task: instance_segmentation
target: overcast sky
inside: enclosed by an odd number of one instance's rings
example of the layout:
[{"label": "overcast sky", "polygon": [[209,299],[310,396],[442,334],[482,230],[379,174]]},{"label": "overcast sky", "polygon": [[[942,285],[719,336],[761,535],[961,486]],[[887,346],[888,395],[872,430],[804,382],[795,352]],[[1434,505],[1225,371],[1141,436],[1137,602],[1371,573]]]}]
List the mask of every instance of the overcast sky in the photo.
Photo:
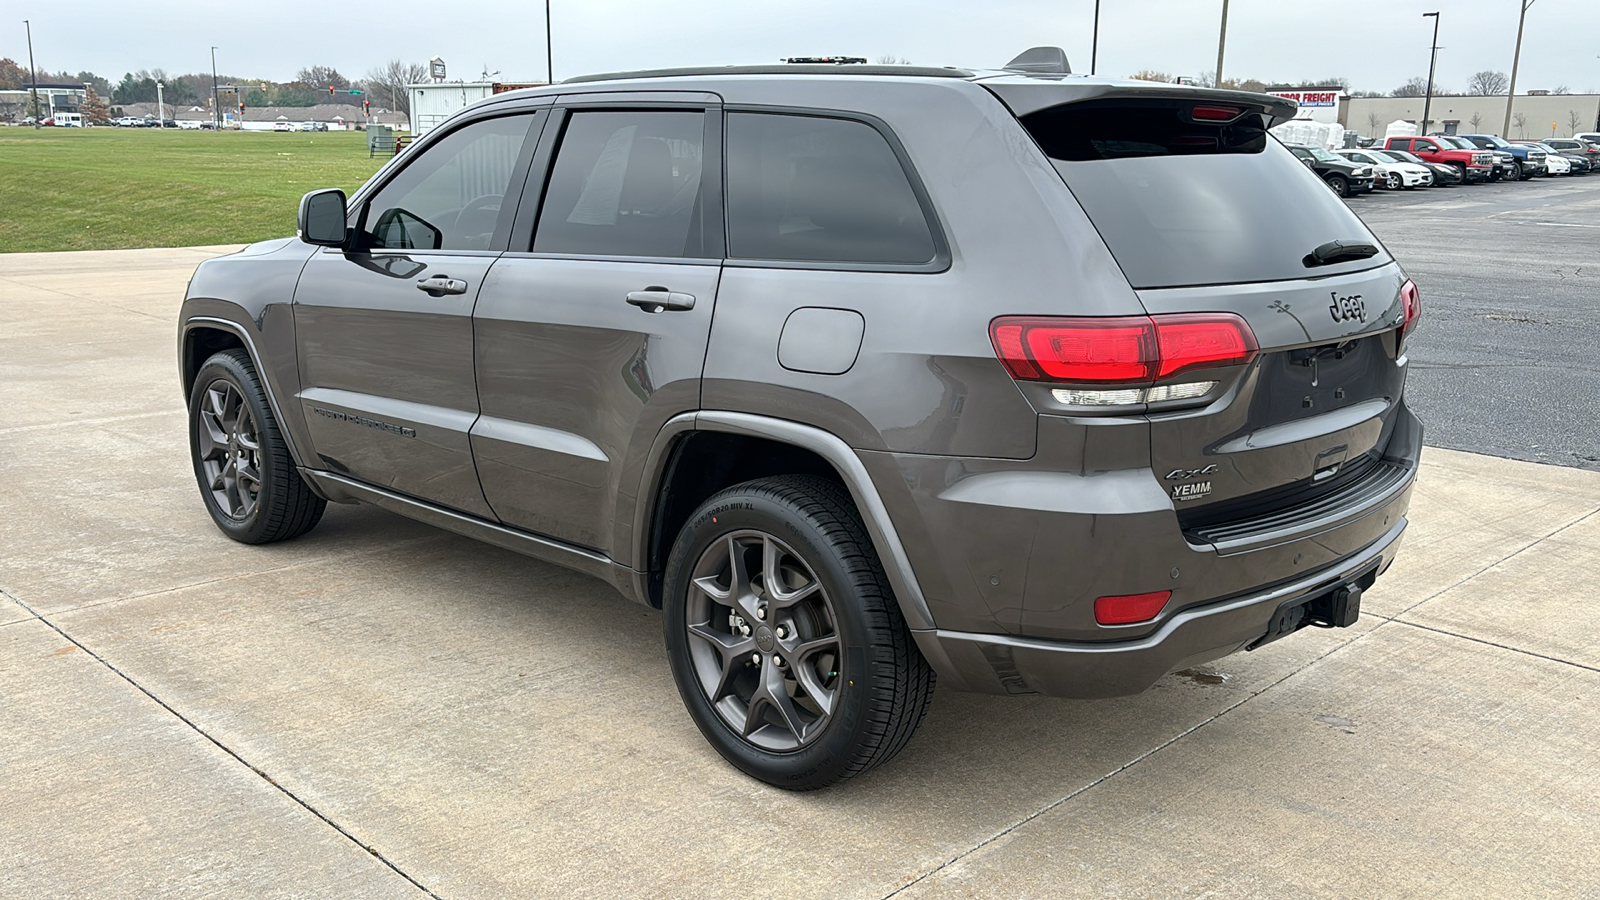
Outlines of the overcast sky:
[{"label": "overcast sky", "polygon": [[[357,3],[284,1],[204,4],[174,0],[53,0],[47,3],[0,0],[0,54],[27,64],[22,18],[32,19],[36,61],[41,68],[93,71],[115,82],[127,71],[161,67],[173,73],[210,70],[209,46],[218,45],[218,69],[241,76],[287,81],[303,65],[331,65],[353,78],[391,57],[420,62],[437,55],[448,62],[450,78],[476,78],[486,67],[506,81],[544,80],[544,7],[536,0],[387,0]],[[1029,45],[1056,45],[1066,49],[1075,71],[1089,71],[1094,0],[614,0],[553,0],[554,68],[557,79],[591,72],[662,66],[775,62],[786,55],[899,55],[919,64],[997,67]],[[1295,0],[1232,0],[1224,75],[1288,81],[1343,75],[1358,89],[1387,91],[1427,69],[1431,22],[1421,12],[1442,10],[1437,83],[1461,91],[1472,73],[1486,68],[1510,72],[1519,0],[1390,0],[1342,3]],[[1102,0],[1099,71],[1121,77],[1146,68],[1191,76],[1214,68],[1221,0]],[[1529,14],[1518,89],[1568,87],[1576,93],[1600,89],[1600,3],[1595,0],[1537,0]]]}]

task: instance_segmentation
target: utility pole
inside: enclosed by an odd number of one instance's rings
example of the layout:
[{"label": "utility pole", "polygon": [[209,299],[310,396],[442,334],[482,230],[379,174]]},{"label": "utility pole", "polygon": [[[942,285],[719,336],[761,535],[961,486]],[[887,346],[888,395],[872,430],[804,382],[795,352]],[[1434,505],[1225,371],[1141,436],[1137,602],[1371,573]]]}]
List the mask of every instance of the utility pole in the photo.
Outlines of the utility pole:
[{"label": "utility pole", "polygon": [[1222,88],[1223,68],[1229,0],[1223,0],[1221,26],[1219,37],[1218,54],[1213,87]]},{"label": "utility pole", "polygon": [[1504,122],[1500,133],[1502,137],[1508,133],[1511,122],[1516,83],[1520,58],[1520,52],[1527,10],[1532,6],[1535,0],[1519,0],[1520,9],[1518,29]]},{"label": "utility pole", "polygon": [[550,0],[545,0],[546,24],[547,52],[547,84],[553,84],[553,66],[550,7]]},{"label": "utility pole", "polygon": [[39,106],[37,88],[37,74],[31,42],[31,20],[24,20],[27,33],[27,40],[29,52],[30,68],[30,82],[33,112],[33,126],[37,131],[41,126],[41,110]]},{"label": "utility pole", "polygon": [[215,57],[216,46],[210,47],[213,72],[213,79],[211,101],[214,119],[214,131],[220,132],[221,115],[218,101],[218,92],[216,62]]},{"label": "utility pole", "polygon": [[1094,14],[1092,46],[1091,61],[1091,75],[1096,74],[1097,64],[1098,38],[1098,34],[1100,19],[1100,0],[1096,0]]},{"label": "utility pole", "polygon": [[1419,133],[1424,135],[1428,133],[1428,124],[1431,105],[1431,96],[1438,48],[1437,41],[1440,16],[1438,11],[1422,14],[1424,18],[1432,16],[1435,20],[1431,50],[1429,74],[1425,92],[1425,102],[1424,113]]},{"label": "utility pole", "polygon": [[157,80],[158,104],[157,116],[158,120],[158,128],[164,129],[164,118],[163,83]]}]

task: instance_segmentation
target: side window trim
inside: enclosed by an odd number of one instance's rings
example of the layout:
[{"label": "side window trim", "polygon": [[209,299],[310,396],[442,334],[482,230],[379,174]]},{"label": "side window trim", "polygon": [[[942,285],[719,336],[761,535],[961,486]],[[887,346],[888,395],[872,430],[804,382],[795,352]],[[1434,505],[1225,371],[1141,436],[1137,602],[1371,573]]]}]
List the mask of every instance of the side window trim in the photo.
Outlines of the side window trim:
[{"label": "side window trim", "polygon": [[[724,163],[723,143],[724,137],[722,105],[705,98],[642,100],[632,93],[624,99],[597,93],[596,95],[563,95],[552,109],[533,154],[506,247],[507,255],[523,258],[588,259],[600,261],[641,261],[689,264],[721,264],[726,248],[723,203]],[[586,111],[678,111],[702,113],[704,123],[701,178],[702,242],[699,256],[655,257],[533,252],[531,248],[558,149],[572,113]]]},{"label": "side window trim", "polygon": [[[529,130],[513,168],[506,196],[519,196],[528,176],[529,166],[549,118],[547,107],[495,108],[454,123],[449,129],[430,132],[425,143],[410,147],[403,162],[390,170],[389,165],[380,170],[381,183],[376,177],[365,184],[349,201],[352,208],[347,217],[347,228],[355,235],[361,235],[366,227],[371,201],[437,142],[462,129],[484,121],[519,116],[529,118]],[[455,250],[393,251],[441,253],[471,256],[494,255],[504,252],[515,220],[516,205],[509,209],[503,206],[496,222],[495,231],[487,250]],[[391,252],[385,248],[358,248],[357,252]]]},{"label": "side window trim", "polygon": [[[900,166],[918,203],[928,227],[935,249],[934,257],[930,261],[920,264],[798,260],[769,260],[729,257],[726,263],[729,267],[904,273],[942,273],[951,266],[951,253],[942,222],[935,209],[930,195],[902,143],[889,125],[878,117],[862,112],[826,108],[796,107],[754,104],[724,104],[724,111],[729,114],[738,113],[774,114],[855,121],[871,127],[885,140]],[[726,194],[724,190],[722,214],[726,223]],[[726,151],[723,147],[724,168],[726,164]],[[726,128],[722,139],[726,142]]]}]

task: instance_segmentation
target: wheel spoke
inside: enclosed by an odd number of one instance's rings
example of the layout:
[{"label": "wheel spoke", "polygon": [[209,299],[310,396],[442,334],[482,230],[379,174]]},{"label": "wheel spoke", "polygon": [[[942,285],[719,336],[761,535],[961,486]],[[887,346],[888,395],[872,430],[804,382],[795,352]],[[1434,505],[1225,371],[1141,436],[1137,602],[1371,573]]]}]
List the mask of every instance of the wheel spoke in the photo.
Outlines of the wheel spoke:
[{"label": "wheel spoke", "polygon": [[779,608],[788,608],[820,591],[820,583],[814,580],[793,591],[785,591],[777,586],[782,584],[781,577],[776,579],[768,578],[768,598],[772,606]]},{"label": "wheel spoke", "polygon": [[783,673],[770,661],[764,661],[760,687],[752,697],[747,712],[743,735],[747,737],[766,723],[764,712],[769,708],[782,720],[783,727],[790,731],[796,742],[803,742],[807,726],[801,719],[797,708],[785,689]]},{"label": "wheel spoke", "polygon": [[707,692],[713,705],[729,694],[733,680],[743,668],[743,662],[755,649],[755,643],[752,639],[716,631],[706,623],[689,626],[688,634],[711,645],[720,657],[721,667],[716,677],[714,687]]},{"label": "wheel spoke", "polygon": [[791,649],[786,649],[784,655],[790,662],[796,664],[801,663],[819,651],[826,649],[836,649],[839,641],[837,634],[832,634],[795,644]]},{"label": "wheel spoke", "polygon": [[807,696],[816,704],[821,715],[825,717],[831,714],[834,700],[834,691],[823,686],[814,668],[808,664],[796,665],[790,664],[797,680]]},{"label": "wheel spoke", "polygon": [[256,487],[259,492],[260,482],[260,477],[255,468],[250,465],[248,461],[242,461],[235,465],[236,476],[241,480],[248,482]]},{"label": "wheel spoke", "polygon": [[693,585],[714,600],[727,605],[731,597],[731,591],[720,586],[713,575],[692,580]]}]

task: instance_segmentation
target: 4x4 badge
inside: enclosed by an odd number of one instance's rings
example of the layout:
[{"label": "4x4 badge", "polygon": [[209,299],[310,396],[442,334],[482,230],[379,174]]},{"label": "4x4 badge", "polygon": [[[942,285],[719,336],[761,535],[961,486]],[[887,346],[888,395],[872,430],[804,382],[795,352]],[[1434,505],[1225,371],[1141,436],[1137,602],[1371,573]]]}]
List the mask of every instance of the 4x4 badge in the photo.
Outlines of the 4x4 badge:
[{"label": "4x4 badge", "polygon": [[1173,470],[1165,476],[1165,480],[1181,480],[1203,476],[1212,474],[1218,470],[1218,465],[1212,464],[1203,468],[1195,469],[1185,469],[1181,468]]}]

